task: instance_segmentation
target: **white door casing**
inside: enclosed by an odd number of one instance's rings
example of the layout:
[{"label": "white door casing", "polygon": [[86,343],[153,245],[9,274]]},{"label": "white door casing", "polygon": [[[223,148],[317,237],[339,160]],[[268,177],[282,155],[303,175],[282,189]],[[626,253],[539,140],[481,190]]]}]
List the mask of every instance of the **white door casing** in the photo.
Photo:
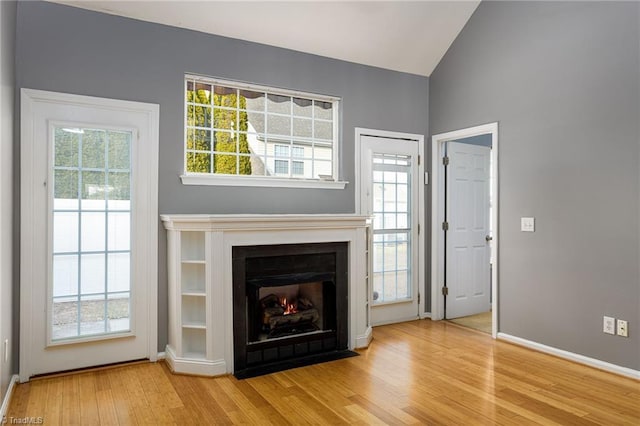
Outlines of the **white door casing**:
[{"label": "white door casing", "polygon": [[[370,259],[373,263],[370,294],[372,325],[379,325],[419,318],[419,296],[420,286],[423,281],[424,265],[419,260],[424,248],[422,237],[418,235],[418,226],[423,215],[422,202],[423,174],[419,159],[422,148],[422,137],[418,135],[410,135],[364,129],[356,129],[357,148],[356,153],[356,199],[357,211],[361,214],[373,216],[372,249]],[[383,295],[379,288],[383,276],[385,281],[384,286],[386,293],[390,277],[391,291]],[[381,202],[380,192],[399,194]],[[404,193],[408,188],[407,205],[403,199]],[[378,300],[374,299],[374,289],[377,289]]]},{"label": "white door casing", "polygon": [[486,124],[439,134],[432,135],[431,154],[431,209],[432,213],[431,226],[431,320],[440,320],[444,319],[444,297],[442,293],[442,288],[444,284],[445,260],[444,231],[441,224],[445,221],[444,213],[445,193],[445,168],[442,163],[445,152],[445,147],[447,142],[465,138],[487,134],[491,135],[491,211],[490,215],[492,239],[490,243],[491,251],[491,264],[492,270],[491,279],[492,337],[496,338],[499,328],[498,318],[499,304],[499,230],[498,225],[499,213],[499,151],[498,122]]},{"label": "white door casing", "polygon": [[490,180],[490,147],[454,142],[447,142],[447,156],[449,163],[446,169],[447,176],[446,183],[446,212],[448,227],[446,234],[446,285],[448,289],[446,300],[446,318],[451,319],[490,311],[490,235],[489,222],[490,200],[489,194]]},{"label": "white door casing", "polygon": [[[26,89],[21,89],[21,219],[20,380],[24,382],[34,375],[143,358],[155,361],[157,357],[157,245],[158,223],[157,201],[158,169],[158,119],[159,109],[157,105]],[[128,276],[131,283],[129,321],[121,332],[108,332],[83,335],[79,332],[77,338],[54,338],[51,323],[53,316],[53,211],[56,207],[53,198],[53,158],[55,131],[61,129],[68,132],[96,129],[127,135],[130,149],[130,249],[130,272]],[[104,247],[104,257],[109,255],[109,247]],[[90,173],[79,167],[77,174]],[[76,217],[85,213],[80,206]],[[112,172],[108,167],[103,174],[107,175]],[[109,206],[105,208],[105,215],[109,214]],[[81,228],[79,242],[85,229]],[[90,270],[88,276],[99,272]],[[69,236],[70,241],[77,236]]]}]

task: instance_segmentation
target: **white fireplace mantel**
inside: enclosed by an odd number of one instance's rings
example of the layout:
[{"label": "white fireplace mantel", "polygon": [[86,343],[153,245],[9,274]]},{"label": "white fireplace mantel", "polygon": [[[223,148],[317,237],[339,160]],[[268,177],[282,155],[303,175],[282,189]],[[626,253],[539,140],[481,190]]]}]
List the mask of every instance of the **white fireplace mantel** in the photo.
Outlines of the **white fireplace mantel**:
[{"label": "white fireplace mantel", "polygon": [[174,371],[193,374],[214,375],[233,373],[233,330],[232,247],[237,246],[341,242],[349,242],[349,311],[348,315],[349,349],[368,347],[372,337],[369,310],[369,267],[367,263],[369,246],[369,217],[354,215],[224,215],[176,214],[160,216],[167,230],[169,297],[169,342],[166,349],[166,359]]}]

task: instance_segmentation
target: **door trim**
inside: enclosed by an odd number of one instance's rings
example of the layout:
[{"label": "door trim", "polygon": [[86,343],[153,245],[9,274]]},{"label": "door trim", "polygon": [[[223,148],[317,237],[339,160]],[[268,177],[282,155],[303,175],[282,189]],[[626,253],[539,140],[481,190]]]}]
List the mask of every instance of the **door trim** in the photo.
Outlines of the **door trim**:
[{"label": "door trim", "polygon": [[147,136],[145,149],[147,161],[143,170],[139,170],[139,179],[147,189],[145,203],[141,212],[149,217],[144,227],[138,227],[132,238],[137,239],[140,253],[144,254],[142,267],[147,277],[147,318],[141,319],[148,322],[147,354],[150,361],[156,361],[158,354],[158,312],[157,308],[158,292],[158,193],[159,105],[152,104],[21,88],[21,133],[20,138],[21,152],[21,199],[20,209],[21,213],[20,284],[20,341],[19,346],[20,382],[27,382],[32,372],[30,350],[32,329],[35,325],[32,320],[31,300],[37,293],[33,275],[34,267],[41,266],[34,263],[33,252],[42,245],[43,236],[47,234],[47,230],[34,226],[42,212],[35,212],[33,206],[33,197],[27,196],[33,187],[44,183],[35,182],[33,173],[35,154],[37,148],[34,130],[34,109],[37,104],[50,104],[75,105],[106,110],[129,111],[146,115],[148,119],[148,128],[143,130]]},{"label": "door trim", "polygon": [[[418,310],[418,314],[421,319],[428,317],[425,294],[425,266],[426,260],[425,256],[426,242],[425,199],[425,193],[424,189],[425,181],[425,172],[424,135],[355,127],[355,168],[354,172],[355,176],[354,183],[355,195],[355,210],[356,214],[362,214],[361,188],[362,184],[360,175],[362,154],[361,150],[362,148],[361,140],[362,136],[369,136],[414,141],[418,143],[418,151],[420,159],[418,166],[418,223],[419,227],[418,238],[418,292],[419,296]],[[369,294],[369,300],[372,300],[372,294]],[[368,291],[372,293],[372,286]]]},{"label": "door trim", "polygon": [[443,177],[445,172],[442,162],[445,143],[459,139],[486,134],[491,134],[492,138],[491,159],[491,171],[493,178],[491,184],[492,200],[492,207],[490,220],[493,237],[490,256],[492,267],[491,284],[492,296],[491,300],[492,308],[492,337],[496,338],[498,330],[498,277],[498,252],[499,243],[498,212],[499,203],[498,150],[498,122],[487,124],[439,134],[432,136],[432,165],[431,178],[432,188],[431,201],[432,221],[431,236],[431,295],[432,299],[431,314],[431,320],[440,320],[444,318],[444,299],[440,290],[443,286],[444,268],[444,232],[441,225],[444,220],[444,196],[445,190]]}]

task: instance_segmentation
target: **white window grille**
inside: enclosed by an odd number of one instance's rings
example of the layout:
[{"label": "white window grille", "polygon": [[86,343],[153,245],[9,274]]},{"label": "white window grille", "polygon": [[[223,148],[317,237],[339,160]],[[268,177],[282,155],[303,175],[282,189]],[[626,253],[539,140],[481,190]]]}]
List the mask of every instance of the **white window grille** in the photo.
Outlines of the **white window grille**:
[{"label": "white window grille", "polygon": [[288,179],[315,181],[337,181],[338,125],[339,98],[220,80],[200,76],[186,75],[185,80],[185,135],[184,164],[185,176],[237,177],[239,181],[243,178]]}]

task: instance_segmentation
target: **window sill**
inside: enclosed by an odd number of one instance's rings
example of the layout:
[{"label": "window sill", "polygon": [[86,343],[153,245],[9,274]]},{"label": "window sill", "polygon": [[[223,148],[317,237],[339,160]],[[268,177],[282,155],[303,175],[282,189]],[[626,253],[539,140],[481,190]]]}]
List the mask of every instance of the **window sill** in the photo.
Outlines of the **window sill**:
[{"label": "window sill", "polygon": [[268,187],[285,188],[320,189],[344,189],[348,182],[344,181],[311,180],[305,179],[270,178],[246,176],[242,177],[228,176],[191,175],[188,174],[179,176],[183,185],[220,186]]}]

